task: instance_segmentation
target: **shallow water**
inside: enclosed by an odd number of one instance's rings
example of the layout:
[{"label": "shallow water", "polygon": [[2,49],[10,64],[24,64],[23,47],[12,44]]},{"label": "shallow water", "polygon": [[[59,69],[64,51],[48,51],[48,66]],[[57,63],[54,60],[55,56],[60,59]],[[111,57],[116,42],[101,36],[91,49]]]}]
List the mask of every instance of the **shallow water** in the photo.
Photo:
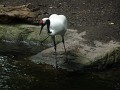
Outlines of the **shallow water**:
[{"label": "shallow water", "polygon": [[52,90],[65,90],[63,89],[72,90],[86,90],[90,89],[95,90],[119,90],[120,88],[120,68],[112,68],[108,70],[100,71],[85,71],[67,72],[69,71],[53,68],[52,66],[44,64],[35,64],[26,58],[42,50],[44,47],[40,46],[43,48],[40,50],[36,49],[35,48],[34,53],[30,51],[32,51],[34,46],[33,47],[29,47],[26,45],[16,45],[16,46],[12,44],[0,43],[1,48],[0,51],[0,90],[43,90],[47,89]]}]

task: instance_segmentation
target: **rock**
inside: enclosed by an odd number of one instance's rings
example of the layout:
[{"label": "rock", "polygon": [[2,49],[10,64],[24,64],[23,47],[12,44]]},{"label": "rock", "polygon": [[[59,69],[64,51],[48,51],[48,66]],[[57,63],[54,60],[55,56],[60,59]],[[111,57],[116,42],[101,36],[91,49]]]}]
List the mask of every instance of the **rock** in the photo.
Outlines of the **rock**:
[{"label": "rock", "polygon": [[[25,24],[20,24],[10,25],[4,24],[0,24],[0,51],[3,52],[5,51],[10,52],[14,50],[15,52],[19,52],[22,51],[20,52],[25,53],[25,48],[27,49],[26,52],[33,53],[37,53],[44,49],[48,47],[51,47],[52,46],[52,42],[50,37],[48,37],[48,35],[46,31],[44,30],[43,30],[41,35],[39,35],[40,30],[40,26]],[[56,40],[57,40],[57,43],[59,43],[61,38],[58,37]],[[47,36],[48,38],[45,41],[45,39]]]},{"label": "rock", "polygon": [[16,23],[23,22],[27,22],[28,20],[26,19],[35,18],[36,16],[37,15],[28,8],[29,4],[28,5],[16,6],[8,6],[0,5],[0,18],[1,16],[0,21],[1,23],[5,23],[16,22]]},{"label": "rock", "polygon": [[49,64],[55,67],[65,69],[72,71],[77,70],[83,70],[83,69],[88,67],[91,66],[91,67],[94,66],[98,68],[103,67],[109,64],[112,64],[118,62],[119,59],[120,61],[120,43],[111,40],[111,41],[107,43],[103,43],[98,41],[94,41],[95,46],[92,46],[85,43],[86,39],[83,38],[83,36],[87,35],[85,31],[79,34],[78,32],[77,34],[77,30],[68,30],[68,31],[65,38],[68,39],[65,41],[67,52],[65,55],[64,51],[63,44],[61,43],[57,45],[57,55],[54,54],[54,48],[49,48],[31,57],[30,56],[30,61],[31,60],[36,63],[42,63]]},{"label": "rock", "polygon": [[[7,40],[8,41],[12,41],[17,42],[18,40],[18,42],[22,41],[29,42],[40,42],[46,38],[48,36],[46,32],[45,33],[44,29],[41,35],[39,35],[40,30],[40,26],[31,25],[25,24],[10,25],[7,25],[3,24],[5,25],[0,25],[0,40],[3,41]],[[49,37],[46,41],[46,43],[49,43],[50,42],[50,38]]]}]

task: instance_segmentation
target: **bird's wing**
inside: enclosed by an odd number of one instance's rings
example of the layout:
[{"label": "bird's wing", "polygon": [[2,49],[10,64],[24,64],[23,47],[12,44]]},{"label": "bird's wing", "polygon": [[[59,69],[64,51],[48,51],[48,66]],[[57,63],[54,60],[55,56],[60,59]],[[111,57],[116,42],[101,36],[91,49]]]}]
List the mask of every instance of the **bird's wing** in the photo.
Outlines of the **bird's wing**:
[{"label": "bird's wing", "polygon": [[50,15],[49,19],[53,19],[58,17],[58,15],[57,14],[53,14],[51,15]]},{"label": "bird's wing", "polygon": [[61,24],[66,24],[67,27],[67,20],[65,16],[63,15],[52,14],[49,18],[52,24],[55,24],[53,25],[58,26],[56,24],[60,25]]},{"label": "bird's wing", "polygon": [[62,31],[67,29],[67,20],[65,16],[63,15],[52,14],[49,18],[51,23],[50,24],[50,29],[53,30],[56,34],[62,32]]}]

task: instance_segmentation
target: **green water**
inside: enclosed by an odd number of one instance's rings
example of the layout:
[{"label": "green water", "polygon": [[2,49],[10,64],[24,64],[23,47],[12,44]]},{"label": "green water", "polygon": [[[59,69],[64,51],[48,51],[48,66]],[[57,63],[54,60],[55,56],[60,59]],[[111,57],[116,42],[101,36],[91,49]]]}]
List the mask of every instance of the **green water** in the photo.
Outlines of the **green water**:
[{"label": "green water", "polygon": [[[23,48],[22,45],[20,46],[13,47],[13,45],[8,45],[1,43],[0,58],[0,90],[66,90],[64,89],[69,90],[119,90],[120,88],[120,68],[111,68],[107,70],[101,71],[83,71],[67,72],[69,71],[53,68],[52,66],[44,64],[35,64],[26,58],[36,53],[38,52],[36,52],[32,53],[31,50],[33,48],[25,46],[24,45],[24,49],[21,48]],[[19,50],[19,52],[16,51]]]}]

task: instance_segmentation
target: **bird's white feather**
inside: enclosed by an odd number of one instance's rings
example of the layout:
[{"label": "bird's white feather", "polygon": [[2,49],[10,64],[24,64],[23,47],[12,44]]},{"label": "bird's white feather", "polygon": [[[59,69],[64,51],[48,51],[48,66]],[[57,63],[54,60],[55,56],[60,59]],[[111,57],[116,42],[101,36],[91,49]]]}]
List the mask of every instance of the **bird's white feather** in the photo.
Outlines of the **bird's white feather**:
[{"label": "bird's white feather", "polygon": [[52,35],[64,35],[65,31],[66,33],[67,27],[67,20],[65,16],[63,15],[52,14],[49,18],[50,22],[50,31],[53,32],[49,34]]}]

